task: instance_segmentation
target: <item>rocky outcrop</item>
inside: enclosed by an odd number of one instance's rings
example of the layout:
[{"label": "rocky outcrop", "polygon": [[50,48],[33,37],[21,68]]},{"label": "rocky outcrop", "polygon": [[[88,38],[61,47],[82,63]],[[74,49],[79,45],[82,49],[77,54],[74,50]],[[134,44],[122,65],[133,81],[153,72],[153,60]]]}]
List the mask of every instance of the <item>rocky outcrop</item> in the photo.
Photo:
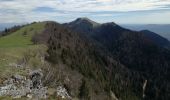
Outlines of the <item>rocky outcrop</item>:
[{"label": "rocky outcrop", "polygon": [[40,70],[34,70],[36,71],[31,71],[29,75],[27,76],[15,75],[8,79],[4,81],[1,87],[0,88],[0,96],[10,96],[14,98],[28,97],[29,98],[47,98],[47,87],[44,87],[41,81],[41,80],[43,76],[43,75]]},{"label": "rocky outcrop", "polygon": [[67,92],[67,90],[62,86],[58,86],[56,92],[57,92],[57,96],[62,98],[63,99],[71,100],[71,98]]}]

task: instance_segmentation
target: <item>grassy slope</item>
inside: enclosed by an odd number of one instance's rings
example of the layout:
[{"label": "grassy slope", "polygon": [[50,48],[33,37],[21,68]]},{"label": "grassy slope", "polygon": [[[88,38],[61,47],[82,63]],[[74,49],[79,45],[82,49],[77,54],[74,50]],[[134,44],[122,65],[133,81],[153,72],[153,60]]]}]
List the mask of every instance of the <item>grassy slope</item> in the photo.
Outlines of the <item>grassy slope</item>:
[{"label": "grassy slope", "polygon": [[[6,76],[13,74],[10,72],[15,72],[15,68],[10,68],[12,67],[8,64],[15,63],[20,59],[23,58],[24,54],[27,52],[31,52],[37,50],[37,49],[43,47],[40,45],[33,45],[32,40],[31,42],[32,36],[36,33],[41,33],[39,32],[43,31],[45,24],[44,22],[39,22],[41,23],[36,23],[28,25],[15,32],[3,37],[0,37],[0,74],[0,78],[8,77]],[[26,33],[26,35],[22,35],[25,33]]]},{"label": "grassy slope", "polygon": [[[31,39],[31,38],[34,33],[39,33],[43,30],[45,23],[35,23],[24,27],[17,31],[11,34],[0,38],[0,48],[4,48],[19,47],[25,47],[32,44]],[[27,35],[23,35],[24,33],[25,31]]]}]

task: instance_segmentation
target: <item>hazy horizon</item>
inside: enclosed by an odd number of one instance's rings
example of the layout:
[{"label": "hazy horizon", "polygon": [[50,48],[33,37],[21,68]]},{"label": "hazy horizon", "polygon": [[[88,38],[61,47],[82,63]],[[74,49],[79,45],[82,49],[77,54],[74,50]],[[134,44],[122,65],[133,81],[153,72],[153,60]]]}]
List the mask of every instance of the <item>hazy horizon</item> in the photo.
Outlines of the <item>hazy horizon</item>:
[{"label": "hazy horizon", "polygon": [[[163,25],[161,26],[166,25],[170,25],[170,24],[158,24],[150,23],[146,24],[140,23],[117,23],[114,21],[113,21],[99,22],[94,20],[92,20],[101,24],[110,22],[114,22],[119,25],[124,27],[125,26],[127,25],[130,26],[138,25],[136,26],[147,25],[155,25],[153,26],[158,25],[160,26]],[[4,30],[5,28],[9,28],[14,26],[17,25],[23,25],[28,24],[34,22],[39,22],[37,21],[33,21],[29,22],[23,22],[19,23],[15,22],[9,23],[1,23],[0,21],[0,31]],[[77,18],[74,19],[69,21],[61,22],[60,22],[56,20],[43,20],[46,21],[53,21],[61,23],[61,24],[70,22],[76,20]]]}]

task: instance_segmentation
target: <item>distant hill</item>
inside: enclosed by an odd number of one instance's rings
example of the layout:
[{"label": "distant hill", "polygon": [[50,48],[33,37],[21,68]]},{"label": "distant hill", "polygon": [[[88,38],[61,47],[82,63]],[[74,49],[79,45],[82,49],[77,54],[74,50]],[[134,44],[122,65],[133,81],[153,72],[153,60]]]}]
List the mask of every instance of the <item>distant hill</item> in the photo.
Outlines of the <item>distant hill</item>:
[{"label": "distant hill", "polygon": [[170,44],[169,40],[168,40],[165,38],[155,33],[148,30],[143,30],[139,32],[143,33],[146,37],[148,37],[153,41],[160,46],[162,46],[166,48],[170,48]]},{"label": "distant hill", "polygon": [[149,24],[145,25],[135,24],[128,24],[130,25],[126,24],[128,25],[121,25],[124,27],[129,29],[138,31],[145,30],[149,30],[158,34],[168,39],[169,41],[170,39],[170,24]]},{"label": "distant hill", "polygon": [[22,25],[18,23],[0,23],[0,31],[2,31],[6,29],[4,28],[8,28],[12,27],[16,25]]}]

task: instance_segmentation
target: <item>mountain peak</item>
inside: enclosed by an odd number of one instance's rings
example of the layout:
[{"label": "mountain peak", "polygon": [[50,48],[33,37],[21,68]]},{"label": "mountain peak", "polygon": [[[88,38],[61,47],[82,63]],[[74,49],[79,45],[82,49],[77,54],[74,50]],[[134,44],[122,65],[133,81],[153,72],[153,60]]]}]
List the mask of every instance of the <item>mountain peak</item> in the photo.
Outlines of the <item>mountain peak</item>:
[{"label": "mountain peak", "polygon": [[99,23],[98,23],[86,17],[80,17],[82,18],[78,18],[74,21],[72,22],[76,24],[80,24],[84,23],[93,25],[93,27],[98,26],[101,24]]},{"label": "mountain peak", "polygon": [[115,26],[119,26],[115,23],[113,22],[110,22],[102,24],[104,25],[108,25]]},{"label": "mountain peak", "polygon": [[76,19],[77,20],[84,20],[91,21],[89,18],[85,17],[81,17]]}]

